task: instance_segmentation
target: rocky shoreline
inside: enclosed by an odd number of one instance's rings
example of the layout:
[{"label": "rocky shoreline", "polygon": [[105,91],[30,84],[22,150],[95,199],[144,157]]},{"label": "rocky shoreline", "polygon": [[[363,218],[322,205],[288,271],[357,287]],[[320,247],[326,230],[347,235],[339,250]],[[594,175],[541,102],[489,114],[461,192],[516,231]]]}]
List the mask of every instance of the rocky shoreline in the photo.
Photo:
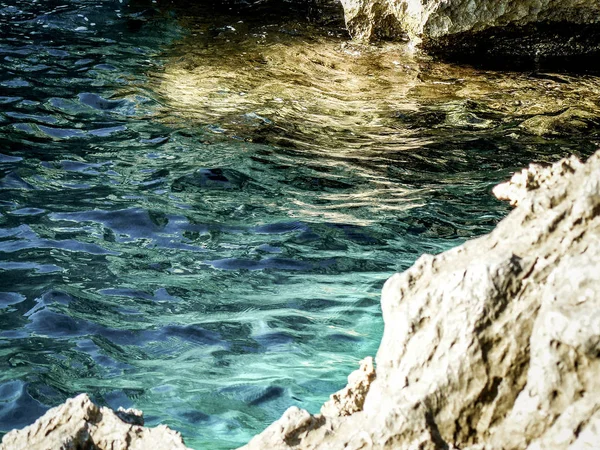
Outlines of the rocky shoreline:
[{"label": "rocky shoreline", "polygon": [[153,428],[145,428],[142,411],[120,408],[116,411],[95,405],[85,393],[74,398],[69,399],[63,404],[48,411],[33,424],[21,430],[14,430],[5,435],[0,446],[0,450],[32,450],[36,449],[87,450],[141,450],[150,448],[180,450],[186,449],[180,434],[163,425]]},{"label": "rocky shoreline", "polygon": [[383,287],[382,302],[385,331],[376,359],[377,369],[367,383],[361,373],[369,373],[368,362],[350,380],[350,385],[329,401],[340,407],[325,407],[315,416],[294,407],[242,449],[462,449],[593,449],[600,440],[600,251],[600,151],[583,164],[575,158],[563,160],[548,168],[533,165],[494,190],[497,195],[518,206],[491,233],[436,256],[424,255],[408,271],[392,276]]},{"label": "rocky shoreline", "polygon": [[[408,42],[409,47],[448,61],[492,69],[573,72],[600,72],[600,3],[594,0],[567,0],[559,3],[549,0],[471,0],[308,0],[304,1],[286,0],[217,0],[198,3],[188,0],[170,0],[169,5],[175,4],[182,8],[208,6],[216,11],[225,11],[243,17],[287,17],[309,22],[320,27],[345,28],[352,39],[359,42],[390,41]],[[134,0],[147,5],[151,0]]]},{"label": "rocky shoreline", "polygon": [[[333,395],[316,416],[294,407],[241,449],[471,449],[593,449],[600,438],[600,173],[600,150],[584,164],[572,156],[549,167],[530,166],[493,191],[499,197],[517,206],[491,233],[436,256],[424,255],[408,270],[390,278],[383,288],[382,302],[385,331],[374,365],[368,357],[349,378],[348,387]],[[145,429],[140,411],[114,411],[94,405],[87,396],[81,395],[51,410],[29,427],[6,434],[0,449],[99,449],[186,448],[180,435],[164,426]]]},{"label": "rocky shoreline", "polygon": [[366,41],[380,39],[409,41],[427,51],[456,61],[499,68],[538,69],[597,71],[600,67],[597,61],[600,54],[600,3],[593,0],[568,0],[558,3],[548,0],[526,0],[517,2],[509,0],[426,0],[422,1],[402,0],[341,0],[348,30],[355,39]]}]

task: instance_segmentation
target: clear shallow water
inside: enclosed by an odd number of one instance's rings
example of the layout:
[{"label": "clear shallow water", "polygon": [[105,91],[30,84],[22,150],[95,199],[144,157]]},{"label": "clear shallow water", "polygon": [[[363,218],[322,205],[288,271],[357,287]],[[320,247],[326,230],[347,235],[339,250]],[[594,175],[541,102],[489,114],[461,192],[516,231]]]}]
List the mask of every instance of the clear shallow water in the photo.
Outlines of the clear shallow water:
[{"label": "clear shallow water", "polygon": [[378,294],[386,277],[409,266],[423,252],[436,253],[490,230],[509,210],[490,196],[490,187],[530,161],[551,161],[573,152],[585,157],[600,141],[594,118],[551,137],[538,137],[519,125],[527,119],[577,108],[600,117],[600,81],[597,77],[483,72],[410,56],[399,46],[364,47],[347,43],[339,30],[262,17],[260,21],[226,17],[202,10],[158,9],[149,2],[31,1],[0,2],[0,431],[25,426],[68,397],[86,391],[100,404],[142,408],[150,425],[163,422],[182,432],[189,446],[215,449],[239,446],[294,404],[315,412],[330,393],[344,386],[346,376],[363,356],[375,354],[382,331]]}]

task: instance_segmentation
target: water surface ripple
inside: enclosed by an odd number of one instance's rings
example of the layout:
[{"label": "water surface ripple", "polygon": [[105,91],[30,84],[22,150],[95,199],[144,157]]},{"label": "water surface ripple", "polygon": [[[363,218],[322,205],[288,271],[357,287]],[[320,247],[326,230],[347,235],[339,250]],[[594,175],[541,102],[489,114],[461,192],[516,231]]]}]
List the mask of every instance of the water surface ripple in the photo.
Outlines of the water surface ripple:
[{"label": "water surface ripple", "polygon": [[346,42],[344,31],[290,19],[228,17],[205,10],[166,8],[150,1],[0,1],[0,411],[0,431],[28,425],[47,409],[82,391],[103,405],[142,408],[150,425],[163,422],[182,432],[191,447],[217,449],[239,446],[294,404],[314,412],[330,393],[344,386],[346,376],[363,356],[375,354],[383,328],[378,295],[386,277],[411,265],[421,253],[437,253],[490,230],[509,210],[490,195],[490,187],[530,161],[551,161],[571,153],[584,156],[595,150],[600,139],[600,80],[595,76],[485,72],[411,56],[399,45],[362,46]]}]

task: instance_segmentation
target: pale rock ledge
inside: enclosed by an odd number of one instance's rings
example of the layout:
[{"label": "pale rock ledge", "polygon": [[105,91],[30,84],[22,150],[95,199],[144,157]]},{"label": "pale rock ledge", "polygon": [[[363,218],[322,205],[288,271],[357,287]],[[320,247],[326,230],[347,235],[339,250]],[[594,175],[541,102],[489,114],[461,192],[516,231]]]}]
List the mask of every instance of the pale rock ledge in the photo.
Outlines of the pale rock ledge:
[{"label": "pale rock ledge", "polygon": [[353,37],[363,40],[369,40],[375,37],[397,38],[404,34],[409,39],[419,41],[423,39],[435,40],[449,36],[467,32],[478,32],[495,27],[522,26],[534,23],[543,23],[547,22],[562,23],[589,24],[600,23],[600,3],[596,0],[563,0],[559,2],[552,0],[375,0],[340,0],[344,9],[347,28]]},{"label": "pale rock ledge", "polygon": [[184,444],[180,434],[163,425],[153,428],[143,427],[143,417],[141,411],[131,409],[127,410],[120,409],[115,412],[108,408],[95,405],[86,394],[81,394],[59,406],[51,409],[33,424],[21,430],[14,430],[5,435],[0,446],[0,450],[146,450],[150,449],[189,450]]}]

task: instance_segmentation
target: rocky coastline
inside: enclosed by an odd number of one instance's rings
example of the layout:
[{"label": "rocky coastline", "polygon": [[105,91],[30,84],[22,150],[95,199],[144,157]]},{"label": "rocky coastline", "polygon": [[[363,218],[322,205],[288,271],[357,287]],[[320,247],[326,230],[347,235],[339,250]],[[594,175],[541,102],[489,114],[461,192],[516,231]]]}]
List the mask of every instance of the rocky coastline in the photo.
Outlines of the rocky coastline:
[{"label": "rocky coastline", "polygon": [[540,69],[596,71],[600,68],[598,61],[600,53],[600,4],[593,0],[569,0],[558,3],[548,0],[515,1],[507,0],[480,0],[474,1],[452,0],[429,0],[423,1],[401,0],[341,0],[348,30],[355,39],[366,41],[381,39],[388,40],[406,40],[430,53],[456,61],[496,68]]},{"label": "rocky coastline", "polygon": [[[572,156],[549,167],[532,165],[493,190],[496,196],[517,206],[491,233],[436,256],[423,255],[409,270],[391,277],[384,286],[381,299],[385,329],[374,367],[373,360],[367,357],[348,379],[348,387],[333,395],[317,415],[294,407],[241,449],[464,449],[592,449],[600,439],[600,276],[600,150],[584,164]],[[99,449],[186,448],[180,435],[166,427],[144,428],[141,411],[114,411],[96,406],[83,394],[50,411],[28,428],[6,434],[0,449]]]},{"label": "rocky coastline", "polygon": [[[352,39],[359,42],[394,41],[406,42],[411,49],[438,57],[444,60],[492,69],[573,72],[600,72],[600,4],[594,0],[567,0],[559,3],[549,0],[421,0],[303,0],[210,0],[203,2],[184,0],[169,0],[168,5],[174,4],[183,9],[202,6],[217,11],[225,11],[243,17],[287,17],[325,27],[345,28]],[[151,0],[134,0],[142,4],[149,4]]]},{"label": "rocky coastline", "polygon": [[600,440],[600,282],[598,262],[600,258],[600,151],[583,164],[575,158],[566,159],[546,168],[534,164],[494,190],[495,194],[517,206],[491,233],[436,256],[424,255],[408,271],[392,276],[383,287],[382,302],[385,331],[377,356],[374,375],[369,360],[350,378],[348,387],[333,396],[316,416],[294,407],[242,449],[462,449],[593,449]]}]

